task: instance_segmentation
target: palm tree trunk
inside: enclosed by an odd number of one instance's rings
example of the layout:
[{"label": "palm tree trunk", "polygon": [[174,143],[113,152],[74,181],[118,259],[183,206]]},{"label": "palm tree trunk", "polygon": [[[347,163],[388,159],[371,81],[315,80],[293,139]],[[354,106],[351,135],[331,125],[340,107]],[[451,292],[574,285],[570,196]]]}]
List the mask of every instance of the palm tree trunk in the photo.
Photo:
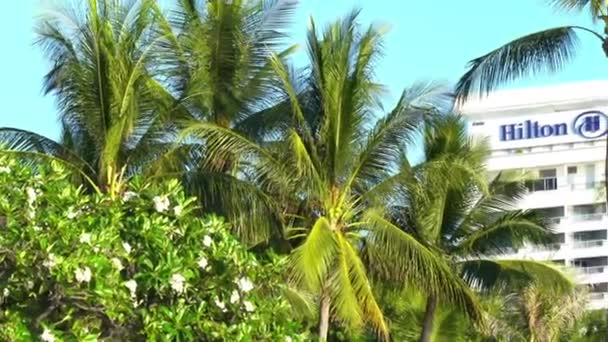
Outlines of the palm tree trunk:
[{"label": "palm tree trunk", "polygon": [[424,316],[422,330],[419,341],[422,342],[430,342],[431,337],[433,329],[434,319],[434,314],[436,310],[437,302],[437,296],[433,294],[427,298],[427,302]]},{"label": "palm tree trunk", "polygon": [[319,340],[323,342],[327,341],[329,326],[330,302],[330,298],[326,291],[323,291],[321,298],[319,309],[319,322],[318,326]]}]

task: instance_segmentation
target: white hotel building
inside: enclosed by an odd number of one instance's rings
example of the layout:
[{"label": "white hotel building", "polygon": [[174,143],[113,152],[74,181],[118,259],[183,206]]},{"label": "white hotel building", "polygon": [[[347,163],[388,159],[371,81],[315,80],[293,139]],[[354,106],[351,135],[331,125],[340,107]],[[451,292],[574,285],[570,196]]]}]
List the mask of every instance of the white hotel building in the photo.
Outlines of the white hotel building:
[{"label": "white hotel building", "polygon": [[462,110],[468,121],[470,131],[475,135],[488,137],[491,147],[491,156],[488,162],[488,168],[492,173],[504,170],[522,170],[538,177],[529,185],[530,191],[519,204],[521,208],[540,210],[554,223],[555,244],[544,248],[529,246],[519,250],[515,257],[549,260],[574,267],[580,284],[589,284],[591,289],[590,308],[608,308],[608,218],[601,188],[604,180],[605,136],[608,132],[608,82],[595,81],[547,87],[501,91],[477,102],[470,102]]}]

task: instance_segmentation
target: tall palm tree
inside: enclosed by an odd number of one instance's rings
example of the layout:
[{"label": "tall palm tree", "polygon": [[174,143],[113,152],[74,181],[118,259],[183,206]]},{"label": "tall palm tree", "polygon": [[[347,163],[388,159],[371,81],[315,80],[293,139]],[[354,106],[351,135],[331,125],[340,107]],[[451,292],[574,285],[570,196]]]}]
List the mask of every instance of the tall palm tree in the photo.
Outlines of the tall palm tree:
[{"label": "tall palm tree", "polygon": [[[271,59],[276,53],[281,59],[290,55],[295,46],[288,46],[287,27],[297,4],[296,0],[225,1],[221,0],[205,1],[180,0],[172,15],[158,24],[158,29],[163,38],[157,62],[162,66],[165,83],[178,104],[173,109],[173,116],[178,118],[176,130],[200,123],[210,123],[243,135],[258,143],[269,139],[283,126],[289,106],[279,86],[279,80],[272,67]],[[277,214],[276,202],[260,189],[261,184],[246,176],[249,172],[247,164],[238,164],[228,145],[220,152],[210,153],[205,141],[200,139],[191,139],[182,141],[159,158],[149,170],[151,176],[179,176],[192,195],[196,195],[204,208],[226,216],[242,240],[254,245],[268,240],[282,224]]]},{"label": "tall palm tree", "polygon": [[[604,23],[604,33],[599,33],[592,29],[579,26],[565,26],[552,28],[526,35],[507,43],[484,55],[471,60],[467,71],[460,79],[457,84],[455,93],[459,103],[465,102],[473,95],[485,95],[500,86],[511,81],[545,72],[559,72],[576,54],[579,33],[588,34],[597,38],[603,52],[608,56],[608,2],[601,0],[546,0],[552,5],[561,10],[570,11],[587,11],[593,23],[600,20]],[[608,132],[606,137],[605,174],[608,174]],[[608,176],[604,182],[604,188],[608,188]],[[608,203],[608,191],[604,191],[606,203]]]},{"label": "tall palm tree", "polygon": [[[448,261],[455,274],[459,274],[474,290],[480,290],[507,281],[523,281],[527,279],[539,279],[567,288],[571,287],[569,280],[558,270],[549,265],[527,260],[505,260],[494,257],[508,252],[511,247],[517,248],[527,241],[538,243],[547,242],[550,232],[545,227],[541,217],[530,211],[516,210],[516,203],[526,189],[521,182],[513,182],[501,174],[488,183],[483,175],[487,174],[484,165],[487,150],[485,143],[472,140],[467,134],[465,121],[457,115],[436,116],[427,121],[422,140],[425,160],[413,167],[406,159],[402,166],[402,180],[397,195],[389,198],[393,220],[404,231],[416,238],[419,242]],[[438,305],[438,292],[428,288],[420,341],[426,342],[431,340],[435,315]]]},{"label": "tall palm tree", "polygon": [[415,238],[390,223],[382,206],[374,206],[372,199],[381,197],[389,190],[381,181],[395,172],[396,163],[422,117],[432,111],[428,106],[440,97],[436,87],[416,87],[404,93],[395,109],[378,119],[374,118],[383,87],[374,81],[373,72],[381,51],[383,31],[373,27],[360,31],[357,22],[358,10],[332,24],[319,36],[314,21],[310,23],[307,45],[310,64],[302,74],[296,74],[288,69],[278,56],[273,57],[273,68],[282,81],[282,89],[289,100],[289,122],[273,140],[258,144],[241,132],[227,129],[216,123],[194,122],[183,133],[186,138],[205,140],[209,155],[225,155],[228,146],[232,163],[245,169],[235,173],[257,184],[281,204],[287,218],[291,218],[292,227],[285,234],[295,248],[291,255],[291,280],[293,284],[314,294],[319,308],[318,332],[322,341],[326,339],[332,321],[341,323],[349,329],[357,329],[368,323],[383,340],[388,338],[388,326],[372,292],[368,271],[375,267],[389,270],[416,285],[434,289],[442,299],[466,309],[473,318],[478,317],[477,307],[463,281],[455,280],[448,266],[428,248],[417,242]]},{"label": "tall palm tree", "polygon": [[37,28],[37,43],[44,50],[52,65],[45,78],[44,91],[56,96],[61,128],[61,137],[59,143],[31,132],[9,128],[0,128],[0,139],[8,150],[18,150],[26,154],[56,158],[70,165],[105,191],[109,190],[125,173],[129,174],[141,166],[147,155],[157,145],[162,142],[163,128],[167,119],[164,108],[168,106],[166,94],[156,80],[158,68],[152,64],[155,47],[161,40],[153,28],[158,18],[154,0],[120,2],[104,0],[90,0],[81,8],[58,7],[46,9],[39,20]]}]

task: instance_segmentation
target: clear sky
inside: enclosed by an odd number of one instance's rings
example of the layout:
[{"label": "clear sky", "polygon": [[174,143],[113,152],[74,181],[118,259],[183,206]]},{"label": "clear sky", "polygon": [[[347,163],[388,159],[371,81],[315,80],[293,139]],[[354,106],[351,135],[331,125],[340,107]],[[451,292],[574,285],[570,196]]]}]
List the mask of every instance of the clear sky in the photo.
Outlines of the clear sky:
[{"label": "clear sky", "polygon": [[[354,7],[363,8],[361,22],[365,24],[374,22],[388,24],[391,28],[386,40],[386,56],[379,64],[378,79],[389,86],[391,97],[387,98],[387,103],[391,103],[405,86],[419,79],[439,79],[453,82],[463,73],[467,61],[521,35],[553,26],[574,24],[590,26],[591,22],[586,16],[556,13],[541,0],[507,0],[422,1],[404,0],[302,0],[292,30],[295,42],[303,42],[308,18],[311,14],[319,24],[328,22],[342,15]],[[2,53],[0,53],[0,98],[4,104],[0,114],[0,126],[8,126],[31,130],[52,137],[58,136],[56,116],[52,98],[41,96],[41,83],[47,64],[37,47],[33,46],[33,33],[34,19],[40,0],[5,1],[0,12],[0,31],[4,32]],[[527,86],[600,79],[608,79],[608,59],[604,56],[596,39],[581,35],[581,47],[577,58],[565,71],[557,75],[519,82],[514,86]]]}]

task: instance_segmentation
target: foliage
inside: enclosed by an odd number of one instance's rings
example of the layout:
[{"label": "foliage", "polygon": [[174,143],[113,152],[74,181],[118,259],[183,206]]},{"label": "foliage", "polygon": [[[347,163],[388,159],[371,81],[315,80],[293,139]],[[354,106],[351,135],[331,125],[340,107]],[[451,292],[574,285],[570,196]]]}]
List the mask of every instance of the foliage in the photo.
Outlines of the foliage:
[{"label": "foliage", "polygon": [[71,184],[68,175],[60,164],[54,163],[36,168],[24,167],[20,160],[1,156],[0,163],[0,225],[3,233],[0,239],[0,284],[2,291],[0,334],[3,340],[29,340],[39,336],[47,341],[57,340],[74,341],[119,340],[177,340],[238,341],[300,339],[301,326],[291,315],[291,309],[281,297],[285,259],[267,253],[257,258],[242,247],[227,231],[225,222],[211,215],[200,219],[194,198],[187,198],[176,180],[153,187],[137,180],[130,183],[128,191],[117,197],[100,194],[87,195]]}]

